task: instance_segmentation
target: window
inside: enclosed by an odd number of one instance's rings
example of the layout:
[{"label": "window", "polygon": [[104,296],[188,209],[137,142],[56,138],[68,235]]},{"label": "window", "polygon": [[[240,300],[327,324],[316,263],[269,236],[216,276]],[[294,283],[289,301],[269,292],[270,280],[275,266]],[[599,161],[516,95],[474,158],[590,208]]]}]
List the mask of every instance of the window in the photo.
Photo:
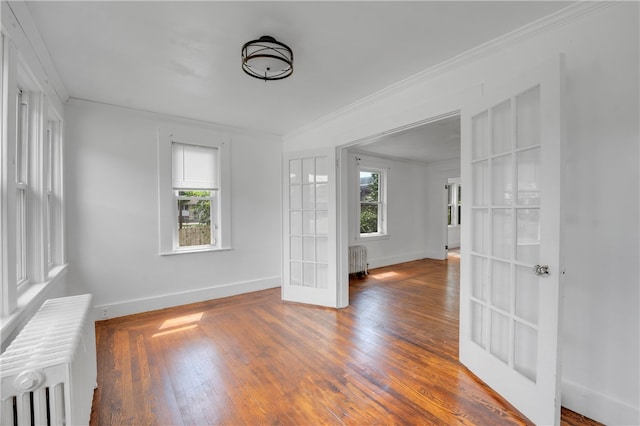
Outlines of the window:
[{"label": "window", "polygon": [[173,187],[177,217],[175,221],[174,240],[174,249],[180,249],[186,247],[193,247],[216,246],[218,239],[216,235],[218,228],[215,211],[215,202],[218,189],[217,168],[217,148],[181,144],[173,142],[172,147],[172,163]]},{"label": "window", "polygon": [[215,132],[194,128],[182,128],[178,129],[161,129],[159,136],[159,174],[160,254],[173,254],[226,249],[230,249],[230,227],[228,223],[230,212],[226,183],[229,179],[228,153],[229,142]]},{"label": "window", "polygon": [[44,190],[45,202],[46,248],[47,257],[46,262],[50,270],[64,263],[63,255],[64,251],[62,246],[63,224],[62,218],[63,214],[62,192],[61,159],[61,129],[62,127],[60,119],[54,111],[50,112],[45,135],[44,148],[44,155],[46,160],[45,169],[45,179]]},{"label": "window", "polygon": [[47,255],[47,263],[50,267],[55,260],[52,252],[53,210],[53,180],[52,175],[54,166],[52,161],[53,153],[53,122],[49,121],[47,124],[46,141],[46,182],[45,186],[46,196],[46,227],[47,231],[46,235]]},{"label": "window", "polygon": [[28,256],[27,231],[28,183],[29,127],[29,110],[28,97],[22,90],[18,89],[17,93],[16,112],[16,132],[15,159],[16,168],[15,181],[16,197],[15,201],[16,257],[16,284],[18,288],[29,282],[27,263]]},{"label": "window", "polygon": [[386,235],[386,170],[369,167],[360,165],[357,170],[359,198],[358,210],[359,226],[359,237],[365,237]]},{"label": "window", "polygon": [[454,227],[461,225],[461,186],[458,179],[449,179],[447,187],[448,198],[447,205],[447,220],[448,226]]},{"label": "window", "polygon": [[[54,287],[61,284],[61,278],[66,267],[64,255],[64,210],[62,201],[63,149],[62,133],[63,107],[53,85],[45,80],[46,76],[27,39],[10,35],[20,33],[19,27],[3,27],[0,37],[1,132],[0,137],[0,228],[0,272],[0,336],[11,336],[45,297],[55,293]],[[26,50],[19,52],[18,45]]]},{"label": "window", "polygon": [[64,266],[62,190],[62,146],[61,141],[62,107],[57,98],[45,90],[11,41],[3,36],[2,53],[2,125],[3,129],[0,161],[1,193],[0,200],[2,219],[0,226],[3,244],[1,248],[0,265],[0,317],[11,319],[2,325],[2,332],[10,332],[20,322],[18,318],[28,312],[28,306],[58,277]]}]

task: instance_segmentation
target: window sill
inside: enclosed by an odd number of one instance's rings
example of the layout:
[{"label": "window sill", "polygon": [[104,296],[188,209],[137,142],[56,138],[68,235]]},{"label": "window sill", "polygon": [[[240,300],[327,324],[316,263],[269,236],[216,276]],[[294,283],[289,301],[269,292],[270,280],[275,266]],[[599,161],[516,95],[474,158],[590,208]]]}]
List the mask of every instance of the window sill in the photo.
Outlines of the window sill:
[{"label": "window sill", "polygon": [[356,237],[356,241],[366,242],[367,241],[386,240],[390,238],[390,234],[371,234],[369,235],[360,235]]},{"label": "window sill", "polygon": [[0,318],[0,334],[2,337],[2,349],[5,349],[5,340],[13,337],[14,331],[24,325],[46,299],[52,286],[54,286],[58,280],[62,278],[67,268],[67,264],[59,266],[53,267],[49,272],[46,282],[36,283],[26,285],[26,289],[18,296],[17,302],[17,306],[14,312],[4,317]]},{"label": "window sill", "polygon": [[232,247],[211,248],[207,247],[207,248],[192,249],[178,250],[166,252],[161,252],[159,256],[167,256],[187,254],[210,252],[231,251]]}]

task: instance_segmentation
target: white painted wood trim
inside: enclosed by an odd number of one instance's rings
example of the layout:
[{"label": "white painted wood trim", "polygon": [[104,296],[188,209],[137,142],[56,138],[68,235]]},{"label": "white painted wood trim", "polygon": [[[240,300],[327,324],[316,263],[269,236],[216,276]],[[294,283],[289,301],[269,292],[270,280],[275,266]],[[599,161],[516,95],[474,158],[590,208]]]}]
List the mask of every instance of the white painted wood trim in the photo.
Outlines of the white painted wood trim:
[{"label": "white painted wood trim", "polygon": [[636,425],[640,424],[640,409],[628,403],[598,392],[593,389],[587,388],[569,380],[563,380],[562,385],[562,405],[568,409],[605,424],[616,425]]},{"label": "white painted wood trim", "polygon": [[255,280],[231,283],[205,288],[183,292],[174,293],[144,298],[121,301],[94,306],[94,321],[124,316],[171,307],[178,306],[252,292],[273,288],[280,287],[281,276],[273,276]]},{"label": "white painted wood trim", "polygon": [[431,252],[426,250],[424,251],[396,254],[392,256],[387,256],[368,259],[369,269],[378,268],[417,260],[426,259],[444,260],[440,253]]}]

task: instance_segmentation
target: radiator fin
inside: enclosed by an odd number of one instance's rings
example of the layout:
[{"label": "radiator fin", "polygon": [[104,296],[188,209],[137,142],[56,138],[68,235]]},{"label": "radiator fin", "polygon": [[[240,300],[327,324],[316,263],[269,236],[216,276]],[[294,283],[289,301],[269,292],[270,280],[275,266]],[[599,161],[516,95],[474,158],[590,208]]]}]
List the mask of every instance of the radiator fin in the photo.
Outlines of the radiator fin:
[{"label": "radiator fin", "polygon": [[361,274],[368,275],[367,251],[366,246],[361,245],[349,246],[349,274]]},{"label": "radiator fin", "polygon": [[47,300],[0,357],[1,400],[0,424],[17,426],[30,425],[81,425],[89,423],[92,399],[97,379],[94,323],[90,316],[92,295],[81,295]]}]

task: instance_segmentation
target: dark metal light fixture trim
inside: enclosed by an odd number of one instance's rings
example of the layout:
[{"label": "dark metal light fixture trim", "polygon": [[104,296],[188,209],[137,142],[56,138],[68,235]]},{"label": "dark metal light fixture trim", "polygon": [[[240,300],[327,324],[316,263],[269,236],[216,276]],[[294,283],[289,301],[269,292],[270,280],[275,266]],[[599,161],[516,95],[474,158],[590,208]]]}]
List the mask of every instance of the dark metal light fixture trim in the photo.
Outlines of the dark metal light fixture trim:
[{"label": "dark metal light fixture trim", "polygon": [[263,36],[258,39],[250,41],[244,44],[242,48],[242,68],[245,73],[251,76],[265,81],[272,80],[280,80],[290,76],[293,72],[293,53],[291,49],[283,43],[279,42],[270,36]]}]

